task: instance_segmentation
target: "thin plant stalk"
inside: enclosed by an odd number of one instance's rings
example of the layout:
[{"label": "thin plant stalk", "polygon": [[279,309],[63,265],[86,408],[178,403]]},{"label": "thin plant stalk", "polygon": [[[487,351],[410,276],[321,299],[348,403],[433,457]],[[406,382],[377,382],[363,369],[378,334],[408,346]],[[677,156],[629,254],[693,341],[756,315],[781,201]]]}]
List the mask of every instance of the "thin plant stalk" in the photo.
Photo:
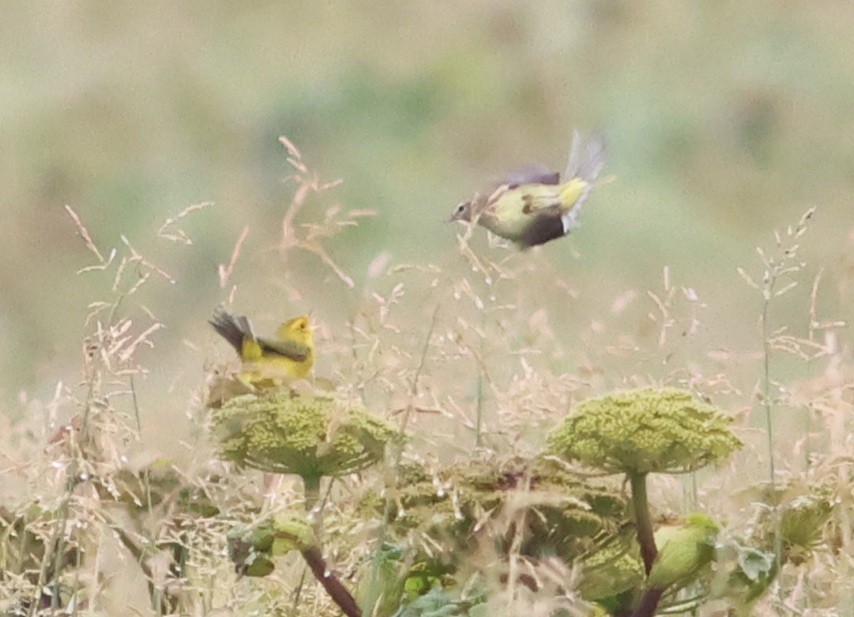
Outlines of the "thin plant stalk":
[{"label": "thin plant stalk", "polygon": [[766,434],[769,458],[769,477],[772,491],[774,490],[776,473],[773,446],[773,429],[771,395],[770,368],[771,346],[768,328],[768,313],[771,295],[776,278],[772,276],[768,284],[762,311],[763,364],[763,405],[765,412]]},{"label": "thin plant stalk", "polygon": [[632,502],[634,513],[635,523],[637,527],[637,537],[640,548],[646,574],[649,575],[658,553],[655,543],[651,520],[649,512],[647,489],[647,473],[634,473],[629,476],[632,494]]},{"label": "thin plant stalk", "polygon": [[376,598],[383,547],[391,518],[392,510],[395,504],[393,492],[396,488],[398,480],[398,471],[403,453],[403,445],[406,428],[414,408],[414,401],[418,393],[418,385],[420,377],[425,365],[431,338],[436,326],[439,308],[438,304],[433,312],[428,331],[421,352],[419,363],[414,373],[410,390],[410,399],[401,423],[398,439],[394,446],[390,468],[392,472],[391,485],[386,492],[382,523],[378,531],[378,547],[372,560],[370,585],[368,595],[367,607],[373,606]]}]

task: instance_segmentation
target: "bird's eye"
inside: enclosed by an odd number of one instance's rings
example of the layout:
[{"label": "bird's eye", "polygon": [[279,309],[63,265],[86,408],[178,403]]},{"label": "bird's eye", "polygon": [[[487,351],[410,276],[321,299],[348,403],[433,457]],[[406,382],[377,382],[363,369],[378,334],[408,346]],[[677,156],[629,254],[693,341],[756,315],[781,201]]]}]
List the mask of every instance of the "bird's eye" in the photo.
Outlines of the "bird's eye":
[{"label": "bird's eye", "polygon": [[465,203],[462,203],[458,205],[456,209],[456,213],[458,214],[462,213],[465,209]]}]

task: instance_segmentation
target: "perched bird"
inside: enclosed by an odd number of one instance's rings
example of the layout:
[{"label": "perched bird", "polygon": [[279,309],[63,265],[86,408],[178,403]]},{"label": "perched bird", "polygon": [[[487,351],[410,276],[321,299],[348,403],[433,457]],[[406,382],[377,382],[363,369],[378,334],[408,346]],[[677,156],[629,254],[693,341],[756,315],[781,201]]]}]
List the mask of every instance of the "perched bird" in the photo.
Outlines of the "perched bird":
[{"label": "perched bird", "polygon": [[458,204],[451,217],[451,221],[476,222],[498,236],[512,241],[524,249],[561,237],[579,225],[577,219],[580,208],[588,196],[605,162],[605,139],[603,133],[594,133],[586,136],[575,130],[567,168],[562,181],[559,172],[551,172],[540,166],[509,175],[504,183],[488,195],[478,193],[471,199]]},{"label": "perched bird", "polygon": [[311,327],[308,316],[299,316],[285,322],[277,330],[274,338],[264,338],[256,336],[249,320],[244,316],[236,316],[219,309],[209,322],[217,332],[235,348],[243,363],[239,379],[249,385],[281,384],[303,379],[311,380],[314,361],[314,347]]}]

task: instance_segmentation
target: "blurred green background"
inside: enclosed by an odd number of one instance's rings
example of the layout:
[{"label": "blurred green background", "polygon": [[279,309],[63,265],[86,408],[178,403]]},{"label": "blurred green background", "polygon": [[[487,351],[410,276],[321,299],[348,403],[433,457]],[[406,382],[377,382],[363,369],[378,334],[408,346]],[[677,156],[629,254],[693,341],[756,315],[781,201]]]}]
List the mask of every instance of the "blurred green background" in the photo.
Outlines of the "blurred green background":
[{"label": "blurred green background", "polygon": [[[710,304],[717,343],[758,349],[758,296],[741,282],[735,267],[758,271],[755,247],[772,243],[771,230],[794,222],[812,204],[819,210],[803,243],[804,259],[829,282],[823,311],[850,318],[854,215],[854,6],[849,2],[710,1],[423,2],[24,2],[5,4],[0,25],[0,212],[4,241],[0,251],[0,399],[8,409],[20,393],[49,399],[58,379],[76,380],[88,303],[106,296],[104,277],[74,274],[92,261],[62,206],[77,210],[103,252],[121,245],[120,234],[179,282],[149,284],[145,300],[167,325],[153,368],[167,384],[177,367],[200,385],[204,360],[216,343],[204,320],[225,294],[218,286],[216,265],[227,262],[243,226],[249,226],[251,243],[276,243],[275,227],[291,195],[280,134],[290,138],[324,180],[343,179],[333,196],[346,208],[372,208],[379,214],[336,238],[333,256],[358,280],[382,250],[396,262],[455,263],[456,228],[442,223],[455,204],[508,170],[534,160],[562,170],[574,126],[605,129],[612,151],[605,173],[616,177],[590,200],[580,232],[540,250],[577,288],[578,313],[622,292],[660,287],[662,267]],[[178,247],[154,237],[160,224],[189,205],[208,201],[216,204],[181,222],[196,246]],[[291,313],[283,294],[272,292],[254,304],[244,295],[240,308],[270,318]],[[805,326],[806,304],[793,307],[790,321]],[[329,311],[316,292],[304,310]],[[250,284],[253,272],[238,268],[234,282]]]}]

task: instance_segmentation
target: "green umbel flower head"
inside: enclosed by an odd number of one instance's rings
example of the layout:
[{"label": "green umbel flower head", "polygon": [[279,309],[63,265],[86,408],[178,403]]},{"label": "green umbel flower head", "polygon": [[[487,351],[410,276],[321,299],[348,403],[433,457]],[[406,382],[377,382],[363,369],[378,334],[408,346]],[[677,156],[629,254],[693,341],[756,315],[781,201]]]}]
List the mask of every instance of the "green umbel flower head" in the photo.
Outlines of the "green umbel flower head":
[{"label": "green umbel flower head", "polygon": [[[780,566],[787,563],[799,565],[810,559],[821,540],[838,500],[834,490],[836,480],[832,475],[817,485],[802,478],[772,485],[766,482],[745,492],[751,503],[762,505],[757,517],[752,523],[750,537],[733,539],[721,548],[716,558],[718,574],[712,586],[712,598],[726,597],[736,607],[734,615],[750,615],[752,608],[768,590],[780,572]],[[779,562],[775,553],[778,534],[781,547]]]},{"label": "green umbel flower head", "polygon": [[244,465],[269,472],[297,474],[304,478],[319,478],[323,476],[341,476],[367,467],[379,461],[384,453],[386,443],[398,434],[394,428],[372,415],[361,406],[349,405],[329,396],[293,396],[289,390],[280,390],[262,396],[246,395],[233,398],[213,412],[213,422],[220,441],[222,457]]},{"label": "green umbel flower head", "polygon": [[782,544],[782,561],[801,564],[810,558],[815,547],[819,542],[838,499],[835,494],[831,475],[824,483],[810,485],[794,479],[773,487],[766,485],[761,488],[758,500],[768,505],[760,517],[753,535],[753,540],[762,550],[773,551],[777,523]]},{"label": "green umbel flower head", "polygon": [[693,397],[689,392],[676,389],[653,389],[649,388],[612,394],[587,400],[577,405],[572,415],[550,435],[549,448],[552,453],[566,460],[578,460],[588,465],[614,473],[641,474],[652,472],[679,472],[692,471],[723,460],[743,444],[729,429],[730,420],[722,411]]},{"label": "green umbel flower head", "polygon": [[833,511],[833,505],[829,496],[816,489],[812,494],[804,495],[793,500],[783,509],[780,532],[783,544],[784,559],[796,564],[802,564],[810,558],[816,545],[819,541],[825,525]]}]

